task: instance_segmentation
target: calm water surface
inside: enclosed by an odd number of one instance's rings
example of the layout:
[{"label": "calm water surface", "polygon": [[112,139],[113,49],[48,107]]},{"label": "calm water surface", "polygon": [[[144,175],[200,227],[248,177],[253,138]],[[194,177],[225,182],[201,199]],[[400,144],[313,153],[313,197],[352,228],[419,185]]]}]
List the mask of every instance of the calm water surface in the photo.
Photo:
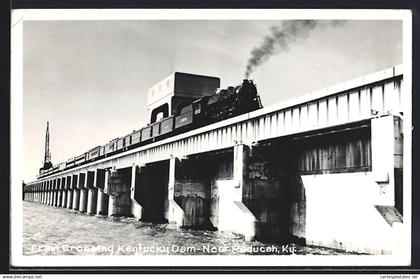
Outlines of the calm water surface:
[{"label": "calm water surface", "polygon": [[247,242],[239,235],[214,231],[176,229],[167,224],[154,224],[141,222],[125,217],[109,217],[92,216],[72,210],[28,202],[23,202],[23,255],[168,255],[226,255],[249,254],[307,254],[316,255],[349,254],[344,251],[315,247],[301,246],[293,244],[283,245],[276,245],[257,241]]}]

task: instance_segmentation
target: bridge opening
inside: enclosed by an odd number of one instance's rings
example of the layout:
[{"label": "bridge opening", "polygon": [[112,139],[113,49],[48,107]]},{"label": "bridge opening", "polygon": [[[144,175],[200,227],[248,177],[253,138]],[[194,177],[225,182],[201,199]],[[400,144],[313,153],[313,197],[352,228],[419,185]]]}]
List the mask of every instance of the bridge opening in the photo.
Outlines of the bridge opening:
[{"label": "bridge opening", "polygon": [[283,141],[277,145],[262,145],[245,148],[245,160],[244,178],[242,196],[242,202],[252,213],[256,217],[255,232],[255,239],[260,240],[278,243],[290,243],[290,228],[292,225],[290,216],[292,205],[293,186],[296,178],[296,164],[293,158],[293,152],[288,141]]},{"label": "bridge opening", "polygon": [[136,182],[135,200],[141,205],[141,221],[157,223],[166,223],[165,214],[165,203],[167,199],[168,191],[167,192],[169,175],[169,162],[167,161],[158,162],[149,164],[142,166]]},{"label": "bridge opening", "polygon": [[[281,203],[288,203],[289,210],[283,209],[284,214],[279,215],[279,220],[286,228],[288,225],[288,231],[284,230],[283,234],[288,233],[290,241],[305,244],[309,234],[310,239],[316,231],[325,231],[333,230],[337,222],[342,222],[345,227],[350,223],[343,214],[341,220],[334,220],[334,211],[340,211],[339,203],[345,203],[346,198],[351,200],[351,196],[345,197],[346,191],[358,191],[357,181],[366,179],[366,172],[372,171],[371,138],[371,130],[369,125],[362,125],[353,129],[347,129],[323,131],[315,135],[303,134],[287,138],[279,139],[271,141],[272,150],[277,150],[274,160],[277,170],[289,189],[284,192],[290,197],[288,202],[281,198],[277,201]],[[352,201],[356,203],[362,201],[365,197],[360,197],[359,201]],[[350,174],[347,179],[344,175]],[[348,215],[350,219],[355,218]]]},{"label": "bridge opening", "polygon": [[187,159],[179,160],[176,165],[175,176],[175,180],[174,199],[184,212],[183,219],[183,227],[202,229],[216,230],[218,224],[219,200],[219,196],[217,188],[217,180],[232,179],[232,151],[223,150],[225,151],[214,152],[210,154],[203,153],[191,156]]}]

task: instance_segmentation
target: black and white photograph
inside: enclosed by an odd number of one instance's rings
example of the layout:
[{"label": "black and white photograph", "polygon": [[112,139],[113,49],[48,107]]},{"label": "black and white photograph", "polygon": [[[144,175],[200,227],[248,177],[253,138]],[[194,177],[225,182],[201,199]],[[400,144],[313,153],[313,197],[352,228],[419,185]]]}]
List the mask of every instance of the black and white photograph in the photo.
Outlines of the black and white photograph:
[{"label": "black and white photograph", "polygon": [[412,123],[411,84],[412,23],[410,10],[339,10],[223,9],[41,10],[13,10],[11,26],[11,179],[11,261],[14,266],[30,267],[129,266],[409,266],[411,262],[412,191],[411,178]]}]

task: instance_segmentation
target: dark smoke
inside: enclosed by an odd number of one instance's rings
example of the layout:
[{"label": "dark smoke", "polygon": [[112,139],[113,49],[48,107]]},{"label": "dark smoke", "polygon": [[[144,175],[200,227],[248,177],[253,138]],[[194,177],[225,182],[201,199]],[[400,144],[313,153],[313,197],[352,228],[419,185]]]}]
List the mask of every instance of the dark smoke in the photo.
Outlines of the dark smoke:
[{"label": "dark smoke", "polygon": [[[251,52],[251,56],[248,60],[245,73],[245,78],[248,78],[251,73],[254,72],[257,67],[268,60],[270,56],[289,49],[290,44],[294,42],[298,39],[304,39],[308,37],[311,31],[320,25],[320,21],[314,20],[295,20],[293,21],[284,21],[281,26],[274,25],[270,27],[270,34],[265,37],[262,43],[259,47],[255,47]],[[322,25],[336,26],[344,23],[344,21],[335,20],[331,21],[324,21]]]}]

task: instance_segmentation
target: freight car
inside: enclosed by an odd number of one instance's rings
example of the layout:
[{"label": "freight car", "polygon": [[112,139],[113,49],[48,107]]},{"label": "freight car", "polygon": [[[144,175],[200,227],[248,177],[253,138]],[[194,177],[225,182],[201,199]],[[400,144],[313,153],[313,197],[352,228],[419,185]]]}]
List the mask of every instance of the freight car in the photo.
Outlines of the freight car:
[{"label": "freight car", "polygon": [[149,124],[140,130],[136,130],[131,133],[120,138],[116,138],[104,145],[96,147],[78,156],[72,158],[68,160],[59,167],[55,166],[43,173],[43,175],[51,174],[65,169],[69,169],[90,162],[124,151],[188,131],[216,122],[249,112],[262,108],[262,104],[255,85],[252,80],[245,79],[240,85],[220,90],[215,94],[211,96],[204,96],[180,108],[178,113],[166,117],[156,122]]}]

